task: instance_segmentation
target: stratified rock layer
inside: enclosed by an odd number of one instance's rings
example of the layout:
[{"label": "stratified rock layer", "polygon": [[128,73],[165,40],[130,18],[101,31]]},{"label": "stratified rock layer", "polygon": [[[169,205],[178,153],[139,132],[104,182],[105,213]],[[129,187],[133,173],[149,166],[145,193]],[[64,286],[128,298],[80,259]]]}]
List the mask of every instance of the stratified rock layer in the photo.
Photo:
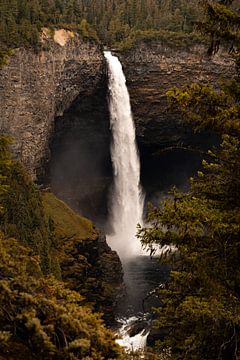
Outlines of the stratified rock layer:
[{"label": "stratified rock layer", "polygon": [[76,97],[80,94],[90,95],[93,91],[103,72],[104,61],[99,46],[94,43],[82,41],[76,34],[63,30],[59,30],[54,35],[54,40],[44,31],[41,51],[35,52],[30,49],[16,49],[7,66],[0,70],[0,132],[15,137],[13,148],[15,153],[23,162],[31,174],[33,178],[42,170],[42,166],[48,154],[48,143],[52,132],[55,117],[60,116],[71,104]]},{"label": "stratified rock layer", "polygon": [[206,137],[193,136],[193,133],[190,128],[182,123],[180,115],[169,110],[166,95],[166,91],[175,86],[179,87],[185,84],[193,82],[198,82],[205,83],[210,81],[216,83],[224,78],[228,78],[233,73],[234,69],[233,61],[226,51],[222,51],[211,57],[207,55],[207,48],[202,45],[171,47],[159,42],[152,42],[147,44],[143,43],[136,48],[123,52],[118,54],[124,66],[124,71],[127,79],[127,83],[131,98],[131,103],[137,130],[137,135],[139,143],[145,146],[154,146],[164,148],[177,145],[194,145],[201,144],[206,141]]}]

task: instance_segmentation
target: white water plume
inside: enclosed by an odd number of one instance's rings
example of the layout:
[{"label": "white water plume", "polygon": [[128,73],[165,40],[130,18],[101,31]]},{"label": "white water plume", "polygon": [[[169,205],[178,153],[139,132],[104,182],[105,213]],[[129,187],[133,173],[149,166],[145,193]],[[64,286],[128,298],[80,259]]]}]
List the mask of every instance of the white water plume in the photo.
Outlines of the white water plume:
[{"label": "white water plume", "polygon": [[138,223],[142,224],[144,198],[140,184],[140,163],[136,141],[135,128],[132,116],[129,96],[125,78],[121,64],[117,57],[112,55],[111,52],[105,52],[105,57],[108,63],[109,79],[109,98],[110,117],[113,140],[112,138],[111,154],[114,172],[114,181],[110,212],[111,214],[111,223],[114,234],[108,237],[108,241],[111,247],[116,250],[122,259],[133,257],[141,254],[141,247],[140,240],[136,238],[137,226]]}]

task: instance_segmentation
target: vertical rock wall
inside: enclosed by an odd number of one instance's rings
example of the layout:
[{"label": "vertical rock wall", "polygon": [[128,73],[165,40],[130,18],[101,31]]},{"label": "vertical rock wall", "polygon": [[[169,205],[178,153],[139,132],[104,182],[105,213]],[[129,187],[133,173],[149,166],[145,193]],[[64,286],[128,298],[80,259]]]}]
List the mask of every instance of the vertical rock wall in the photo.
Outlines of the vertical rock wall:
[{"label": "vertical rock wall", "polygon": [[22,160],[34,179],[41,172],[43,163],[48,155],[48,144],[53,128],[54,118],[61,115],[70,105],[79,94],[90,95],[100,80],[104,65],[103,55],[98,45],[90,42],[83,42],[76,34],[63,30],[56,31],[53,38],[45,29],[42,41],[42,49],[38,52],[28,49],[16,49],[10,59],[9,64],[0,70],[0,133],[10,135],[15,138],[13,147],[15,154]]},{"label": "vertical rock wall", "polygon": [[137,134],[139,142],[145,146],[154,146],[163,148],[176,145],[180,143],[186,145],[195,145],[202,142],[206,139],[194,135],[189,126],[186,127],[182,121],[180,115],[169,110],[166,95],[166,91],[175,86],[179,87],[192,82],[202,82],[200,83],[213,82],[216,84],[223,79],[227,79],[234,71],[234,64],[233,60],[227,51],[221,50],[215,55],[211,57],[207,55],[207,47],[199,44],[185,46],[167,45],[159,41],[157,42],[153,41],[150,43],[142,43],[137,47],[119,54],[124,67],[131,99],[132,108],[137,129]]}]

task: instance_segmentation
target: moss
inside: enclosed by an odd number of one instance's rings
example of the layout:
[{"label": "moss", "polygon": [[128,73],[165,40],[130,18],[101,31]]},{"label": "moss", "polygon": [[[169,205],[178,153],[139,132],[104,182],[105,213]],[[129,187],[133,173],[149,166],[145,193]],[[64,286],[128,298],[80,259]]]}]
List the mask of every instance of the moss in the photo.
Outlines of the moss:
[{"label": "moss", "polygon": [[54,224],[56,236],[61,239],[62,238],[66,238],[70,239],[75,238],[81,240],[91,239],[93,240],[97,239],[97,234],[91,221],[79,215],[67,206],[64,202],[57,198],[54,194],[47,192],[42,194],[44,208],[46,213],[52,220]]}]

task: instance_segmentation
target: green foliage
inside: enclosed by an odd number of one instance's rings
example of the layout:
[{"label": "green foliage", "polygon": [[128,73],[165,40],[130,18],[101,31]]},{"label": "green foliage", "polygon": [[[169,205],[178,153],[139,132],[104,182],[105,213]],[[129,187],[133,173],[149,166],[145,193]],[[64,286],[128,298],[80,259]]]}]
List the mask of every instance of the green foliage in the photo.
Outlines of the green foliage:
[{"label": "green foliage", "polygon": [[224,135],[220,151],[209,151],[209,160],[203,162],[204,170],[198,174],[197,178],[191,180],[191,187],[187,193],[181,193],[174,190],[171,197],[163,202],[160,208],[152,209],[149,214],[148,221],[154,226],[140,230],[140,235],[144,244],[151,248],[158,246],[174,246],[171,258],[174,269],[171,274],[171,279],[164,289],[160,292],[162,307],[158,309],[158,326],[165,329],[169,329],[169,336],[161,343],[162,347],[170,346],[176,359],[182,358],[185,353],[185,359],[216,359],[216,354],[222,359],[235,359],[234,354],[239,354],[239,319],[240,304],[239,300],[240,278],[240,272],[238,256],[240,249],[240,170],[239,161],[240,141],[228,135]]},{"label": "green foliage", "polygon": [[22,166],[18,163],[15,162],[5,173],[6,184],[10,190],[1,195],[1,204],[3,207],[3,211],[0,220],[0,226],[2,231],[9,236],[15,237],[24,243],[31,246],[34,252],[42,257],[41,258],[42,268],[45,273],[51,273],[51,258],[50,251],[52,239],[52,232],[50,220],[45,215],[40,193],[32,182],[30,178],[26,173]]},{"label": "green foliage", "polygon": [[134,32],[135,30],[148,31],[164,30],[171,32],[192,32],[194,27],[193,23],[197,20],[201,19],[201,11],[197,0],[185,1],[187,0],[143,0],[139,1],[133,0],[61,0],[1,0],[0,5],[0,50],[4,51],[8,49],[23,46],[30,46],[36,49],[40,46],[39,37],[39,33],[42,27],[61,27],[75,29],[82,35],[84,39],[98,41],[98,37],[104,44],[111,45],[125,41],[129,42],[128,38],[130,31]]},{"label": "green foliage", "polygon": [[160,42],[174,48],[179,47],[190,46],[194,44],[205,43],[204,38],[197,33],[176,32],[164,30],[158,30],[150,29],[148,30],[134,30],[130,31],[129,35],[121,41],[114,44],[115,48],[121,51],[125,51],[135,47],[139,46],[140,43],[151,43],[155,41]]},{"label": "green foliage", "polygon": [[10,48],[21,46],[27,46],[29,45],[34,46],[38,46],[38,32],[41,27],[42,16],[38,1],[21,0],[12,0],[8,1],[2,0],[0,4],[0,48],[4,51]]},{"label": "green foliage", "polygon": [[224,42],[228,45],[231,52],[235,53],[235,45],[237,48],[240,44],[239,19],[239,15],[235,9],[234,5],[232,6],[233,1],[214,1],[204,0],[202,1],[206,16],[204,21],[198,22],[198,28],[204,35],[209,37],[211,41],[211,44],[209,48],[209,53],[210,55],[218,51],[220,42]]},{"label": "green foliage", "polygon": [[[0,137],[0,148],[1,193],[0,198],[1,207],[0,228],[0,355],[1,359],[72,359],[120,359],[122,353],[114,340],[113,334],[105,328],[103,322],[98,315],[94,315],[86,304],[88,300],[92,301],[97,300],[103,295],[94,289],[100,280],[93,277],[94,273],[93,268],[88,262],[87,256],[92,250],[91,257],[95,260],[93,252],[98,253],[98,248],[91,245],[96,242],[97,235],[92,223],[76,214],[61,201],[56,198],[51,194],[46,193],[42,196],[20,164],[11,160],[8,148],[9,138]],[[84,290],[87,300],[80,295],[79,290]],[[73,292],[68,288],[76,288],[79,292]],[[99,264],[95,263],[95,266],[99,273]],[[64,283],[56,280],[63,277]],[[83,243],[87,243],[85,251]]]},{"label": "green foliage", "polygon": [[[90,257],[94,258],[93,251],[95,247],[91,244],[96,243],[98,234],[94,228],[92,222],[87,219],[80,216],[71,209],[63,202],[50,193],[44,192],[42,196],[45,215],[51,219],[53,227],[52,237],[54,240],[52,244],[52,258],[57,259],[57,263],[59,264],[61,277],[69,287],[71,289],[80,291],[86,298],[89,303],[99,299],[97,294],[99,281],[93,274],[92,267],[88,259]],[[100,270],[99,265],[98,267],[98,273]]]},{"label": "green foliage", "polygon": [[5,238],[0,233],[0,269],[1,273],[0,286],[0,337],[1,341],[0,348],[0,356],[6,359],[26,358],[31,359],[77,359],[94,359],[98,360],[120,358],[120,349],[115,343],[112,333],[104,327],[101,319],[87,308],[81,305],[82,298],[78,293],[71,291],[64,287],[63,283],[57,281],[51,277],[42,277],[39,264],[38,258],[31,255],[31,251],[19,244],[17,240]]},{"label": "green foliage", "polygon": [[96,32],[85,19],[83,19],[80,24],[78,28],[78,31],[80,34],[84,39],[93,40],[98,42],[99,40]]},{"label": "green foliage", "polygon": [[[157,247],[166,247],[161,259],[172,264],[171,276],[165,287],[158,291],[162,306],[157,309],[157,326],[166,334],[163,340],[159,342],[159,349],[172,348],[172,359],[200,360],[231,359],[238,359],[240,355],[240,268],[239,264],[240,244],[240,165],[239,161],[240,149],[239,72],[235,77],[216,89],[211,85],[190,84],[180,89],[174,88],[168,92],[172,107],[182,111],[184,117],[196,130],[205,129],[216,132],[222,139],[220,147],[209,150],[203,163],[203,170],[198,172],[197,176],[190,180],[190,188],[186,193],[173,189],[169,197],[162,202],[158,208],[151,208],[148,215],[149,227],[139,229],[139,235],[144,245],[152,251]],[[205,28],[220,40],[232,39],[237,45],[239,35],[235,30],[236,14],[224,5],[212,2],[206,2],[207,14]]]},{"label": "green foliage", "polygon": [[70,289],[78,291],[85,297],[85,301],[93,307],[96,311],[100,311],[104,313],[104,319],[109,322],[113,320],[113,303],[115,302],[116,292],[115,286],[119,284],[109,282],[108,270],[114,266],[115,256],[105,247],[102,248],[98,241],[99,236],[91,221],[80,216],[72,210],[63,202],[50,193],[44,192],[42,195],[45,214],[51,219],[53,226],[53,240],[51,251],[51,261],[56,260],[60,268],[61,279],[65,282]]},{"label": "green foliage", "polygon": [[9,58],[12,54],[12,52],[9,48],[8,50],[2,51],[0,51],[0,69],[5,65],[7,65],[9,60]]},{"label": "green foliage", "polygon": [[[201,84],[195,83],[186,86],[181,89],[175,88],[169,90],[167,94],[170,99],[171,106],[176,109],[180,107],[185,117],[190,123],[194,123],[196,130],[205,129],[216,131],[221,134],[225,132],[232,135],[238,135],[240,131],[240,124],[239,120],[240,116],[240,107],[238,103],[236,103],[236,93],[237,85],[233,93],[232,85],[226,86],[219,90],[214,89],[214,86],[210,84]],[[234,84],[238,83],[238,79],[234,79]]]},{"label": "green foliage", "polygon": [[4,54],[7,49],[22,46],[31,46],[37,49],[40,45],[39,32],[43,26],[69,28],[78,31],[85,39],[97,41],[99,37],[103,43],[126,48],[136,39],[153,37],[174,39],[174,33],[179,34],[177,37],[193,32],[195,22],[204,35],[210,35],[212,42],[210,52],[214,52],[218,47],[220,37],[230,40],[235,39],[238,32],[238,18],[235,11],[221,4],[207,1],[202,1],[207,15],[204,20],[201,6],[197,0],[188,1],[184,0],[144,0],[140,1],[130,0],[91,0],[73,0],[69,1],[59,0],[11,0],[7,1],[3,0],[0,3],[0,47],[2,60],[6,58]]},{"label": "green foliage", "polygon": [[8,187],[6,173],[11,167],[12,166],[12,162],[10,156],[10,154],[8,149],[10,142],[11,144],[11,139],[7,137],[0,136],[0,196],[8,190]]},{"label": "green foliage", "polygon": [[71,239],[74,237],[78,238],[79,240],[96,239],[97,235],[96,230],[95,230],[91,221],[81,216],[76,213],[71,209],[63,202],[57,198],[51,193],[45,191],[42,195],[43,203],[45,212],[48,217],[51,218],[54,224],[54,230],[55,234],[58,239]]}]

